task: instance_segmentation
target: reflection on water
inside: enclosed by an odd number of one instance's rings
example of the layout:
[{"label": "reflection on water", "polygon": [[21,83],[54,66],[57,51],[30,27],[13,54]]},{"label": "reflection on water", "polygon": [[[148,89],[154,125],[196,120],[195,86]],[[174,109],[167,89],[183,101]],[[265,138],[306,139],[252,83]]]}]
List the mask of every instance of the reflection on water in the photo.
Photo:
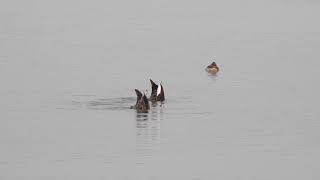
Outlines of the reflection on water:
[{"label": "reflection on water", "polygon": [[145,164],[148,159],[152,157],[154,153],[154,152],[158,150],[158,145],[160,144],[161,138],[160,134],[161,132],[161,121],[163,120],[163,116],[164,104],[162,103],[152,103],[151,106],[149,113],[141,113],[137,112],[136,117],[136,153],[137,159],[136,164]]},{"label": "reflection on water", "polygon": [[[219,76],[219,74],[215,74],[207,73],[206,71],[208,79],[213,80],[211,81],[216,82]],[[220,71],[219,73],[221,73]]]}]

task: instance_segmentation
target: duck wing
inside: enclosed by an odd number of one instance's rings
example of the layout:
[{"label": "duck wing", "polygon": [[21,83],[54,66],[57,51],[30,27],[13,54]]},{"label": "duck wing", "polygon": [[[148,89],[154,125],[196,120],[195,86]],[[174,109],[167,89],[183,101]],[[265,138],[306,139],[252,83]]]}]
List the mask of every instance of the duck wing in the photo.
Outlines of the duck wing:
[{"label": "duck wing", "polygon": [[144,104],[144,108],[148,110],[149,108],[150,110],[150,107],[148,99],[145,95],[142,97]]},{"label": "duck wing", "polygon": [[161,87],[161,89],[158,95],[157,96],[157,100],[160,101],[164,101],[165,99],[164,90],[162,85],[160,85]]},{"label": "duck wing", "polygon": [[137,100],[136,105],[138,102],[138,100],[139,102],[142,97],[142,94],[139,90],[135,89],[135,91],[137,96]]},{"label": "duck wing", "polygon": [[150,97],[151,102],[152,101],[156,99],[158,86],[156,83],[153,83],[155,82],[150,79],[151,84],[152,88],[152,89]]},{"label": "duck wing", "polygon": [[158,86],[155,82],[150,79],[151,84],[152,88],[152,92],[156,91],[154,92],[156,92],[158,88]]}]

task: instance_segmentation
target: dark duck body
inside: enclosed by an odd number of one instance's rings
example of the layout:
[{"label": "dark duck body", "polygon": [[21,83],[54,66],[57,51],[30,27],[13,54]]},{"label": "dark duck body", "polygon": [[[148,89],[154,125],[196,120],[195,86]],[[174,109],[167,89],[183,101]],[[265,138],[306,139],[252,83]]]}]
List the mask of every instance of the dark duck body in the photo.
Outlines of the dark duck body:
[{"label": "dark duck body", "polygon": [[208,67],[207,65],[206,70],[208,73],[215,74],[219,71],[219,68],[215,62],[212,62]]},{"label": "dark duck body", "polygon": [[145,94],[142,94],[139,90],[135,89],[135,90],[137,97],[136,103],[135,105],[130,107],[132,109],[137,109],[138,112],[148,112],[148,111],[150,108],[149,102]]},{"label": "dark duck body", "polygon": [[151,84],[152,88],[151,94],[150,97],[150,101],[154,102],[157,101],[164,101],[165,99],[164,90],[162,85],[160,81],[160,84],[158,85],[155,83],[150,79]]}]

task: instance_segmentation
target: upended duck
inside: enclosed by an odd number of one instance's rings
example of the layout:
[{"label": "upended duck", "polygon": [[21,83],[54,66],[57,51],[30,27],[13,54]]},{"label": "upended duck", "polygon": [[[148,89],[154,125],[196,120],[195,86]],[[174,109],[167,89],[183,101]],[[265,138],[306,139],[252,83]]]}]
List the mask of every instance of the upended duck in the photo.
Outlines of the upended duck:
[{"label": "upended duck", "polygon": [[215,74],[219,71],[219,68],[215,62],[212,62],[208,67],[207,65],[206,70],[208,73]]},{"label": "upended duck", "polygon": [[150,79],[151,84],[152,88],[151,94],[149,99],[151,99],[149,100],[153,102],[158,101],[164,101],[165,99],[164,91],[161,81],[158,86],[154,81],[153,81]]},{"label": "upended duck", "polygon": [[135,90],[137,97],[136,103],[135,105],[130,107],[132,109],[137,109],[137,111],[142,112],[147,112],[150,108],[149,102],[147,98],[145,92],[143,95],[139,90],[135,89]]}]

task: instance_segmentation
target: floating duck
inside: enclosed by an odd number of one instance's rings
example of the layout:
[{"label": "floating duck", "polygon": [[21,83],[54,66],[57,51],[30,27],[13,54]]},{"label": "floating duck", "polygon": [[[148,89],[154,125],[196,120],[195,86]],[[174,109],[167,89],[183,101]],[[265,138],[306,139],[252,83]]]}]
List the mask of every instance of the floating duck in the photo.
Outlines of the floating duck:
[{"label": "floating duck", "polygon": [[211,65],[207,66],[206,70],[208,73],[215,74],[219,71],[219,68],[215,62],[212,62]]},{"label": "floating duck", "polygon": [[135,89],[135,90],[137,97],[136,103],[135,105],[130,107],[132,109],[137,109],[138,112],[147,112],[150,108],[149,102],[146,96],[146,91],[143,95],[139,90]]},{"label": "floating duck", "polygon": [[154,102],[157,101],[164,101],[165,99],[164,90],[162,84],[162,82],[158,83],[160,84],[158,85],[155,83],[150,79],[151,84],[152,88],[152,89],[150,97],[150,101]]},{"label": "floating duck", "polygon": [[142,98],[142,94],[139,90],[135,89],[135,90],[137,97],[136,104],[135,105],[130,107],[132,109],[136,109],[139,103],[141,98]]}]

